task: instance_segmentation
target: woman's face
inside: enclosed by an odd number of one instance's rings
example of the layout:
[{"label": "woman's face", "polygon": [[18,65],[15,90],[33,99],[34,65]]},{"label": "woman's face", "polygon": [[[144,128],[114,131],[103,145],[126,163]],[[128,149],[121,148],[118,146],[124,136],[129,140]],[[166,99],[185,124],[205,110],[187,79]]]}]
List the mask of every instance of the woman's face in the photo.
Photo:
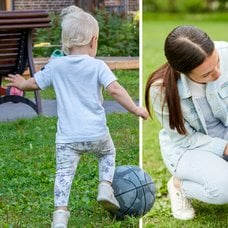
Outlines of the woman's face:
[{"label": "woman's face", "polygon": [[215,48],[211,56],[207,57],[203,63],[191,71],[188,75],[190,79],[196,82],[201,83],[206,83],[217,80],[219,77],[221,73],[220,72],[220,62],[218,53]]}]

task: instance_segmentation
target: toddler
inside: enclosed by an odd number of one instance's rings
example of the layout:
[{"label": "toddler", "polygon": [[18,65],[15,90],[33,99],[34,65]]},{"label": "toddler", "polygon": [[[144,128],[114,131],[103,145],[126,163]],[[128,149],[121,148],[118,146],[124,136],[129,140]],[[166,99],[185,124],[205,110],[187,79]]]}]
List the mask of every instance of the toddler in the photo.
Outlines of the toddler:
[{"label": "toddler", "polygon": [[52,59],[42,70],[36,73],[34,77],[26,80],[21,75],[10,75],[7,79],[9,82],[8,86],[14,86],[22,90],[34,90],[45,89],[53,85],[56,94],[58,123],[57,122],[56,145],[56,174],[54,190],[54,202],[56,209],[53,216],[52,228],[62,228],[67,227],[68,220],[70,216],[68,209],[68,201],[72,183],[79,160],[81,155],[86,152],[92,152],[96,154],[99,162],[99,181],[97,201],[107,210],[114,211],[119,208],[119,202],[115,199],[111,185],[113,178],[115,167],[115,148],[106,123],[105,111],[102,105],[103,100],[101,90],[103,86],[113,98],[130,112],[145,119],[149,116],[145,108],[137,107],[124,88],[118,83],[116,78],[112,72],[102,60],[95,59],[96,54],[99,29],[98,24],[95,18],[81,9],[75,6],[71,6],[63,10],[62,15],[62,42],[63,50],[66,56]]}]

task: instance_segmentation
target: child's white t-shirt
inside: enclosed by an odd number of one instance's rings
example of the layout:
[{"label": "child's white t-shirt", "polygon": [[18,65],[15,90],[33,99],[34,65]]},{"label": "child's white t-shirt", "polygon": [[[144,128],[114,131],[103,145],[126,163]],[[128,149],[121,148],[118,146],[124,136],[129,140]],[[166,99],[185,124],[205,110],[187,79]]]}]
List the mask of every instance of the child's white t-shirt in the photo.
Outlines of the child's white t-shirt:
[{"label": "child's white t-shirt", "polygon": [[58,122],[57,124],[56,143],[67,143],[78,142],[93,141],[101,139],[108,133],[108,128],[106,124],[106,120],[105,111],[102,105],[103,101],[102,91],[102,87],[106,88],[113,81],[117,80],[115,76],[106,64],[101,60],[96,59],[87,55],[70,55],[51,60],[43,69],[35,74],[35,81],[42,90],[48,87],[53,86],[56,94]]}]

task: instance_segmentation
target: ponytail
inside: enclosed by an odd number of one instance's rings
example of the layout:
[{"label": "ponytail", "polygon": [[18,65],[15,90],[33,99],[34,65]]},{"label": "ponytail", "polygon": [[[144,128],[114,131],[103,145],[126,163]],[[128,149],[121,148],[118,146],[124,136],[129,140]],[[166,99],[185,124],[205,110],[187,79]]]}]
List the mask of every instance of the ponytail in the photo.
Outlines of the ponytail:
[{"label": "ponytail", "polygon": [[151,74],[147,81],[145,91],[145,104],[150,116],[151,116],[150,107],[150,89],[151,85],[158,80],[163,78],[164,69],[166,65],[166,64],[162,65],[161,67]]},{"label": "ponytail", "polygon": [[184,125],[184,121],[181,109],[180,101],[177,84],[177,81],[180,76],[180,73],[176,71],[171,67],[169,63],[166,63],[153,73],[152,73],[147,82],[146,86],[145,97],[145,101],[146,107],[151,117],[150,106],[150,97],[149,93],[151,85],[160,79],[162,81],[161,88],[161,92],[164,91],[164,99],[162,107],[162,111],[163,111],[165,103],[167,104],[169,113],[169,125],[171,129],[175,129],[179,132],[178,133],[183,135],[187,134],[187,132]]},{"label": "ponytail", "polygon": [[176,129],[180,134],[184,135],[187,133],[184,125],[184,121],[181,108],[180,101],[177,84],[177,81],[180,76],[180,73],[176,71],[172,68],[170,64],[167,64],[164,74],[163,86],[165,89],[165,96],[163,106],[164,108],[164,103],[167,103],[168,108],[169,112],[169,124],[171,129]]}]

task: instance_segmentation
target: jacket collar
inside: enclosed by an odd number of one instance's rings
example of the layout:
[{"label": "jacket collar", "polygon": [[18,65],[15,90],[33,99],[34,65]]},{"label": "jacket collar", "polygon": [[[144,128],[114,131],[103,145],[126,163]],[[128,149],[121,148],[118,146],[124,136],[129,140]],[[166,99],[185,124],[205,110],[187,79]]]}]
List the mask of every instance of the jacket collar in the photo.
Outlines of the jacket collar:
[{"label": "jacket collar", "polygon": [[[180,77],[177,82],[178,89],[179,95],[181,99],[184,99],[188,98],[192,96],[191,93],[188,83],[187,78],[187,76],[181,73]],[[214,94],[216,90],[216,87],[217,81],[213,81],[206,84],[206,91],[211,94]],[[218,80],[219,82],[219,79]]]},{"label": "jacket collar", "polygon": [[187,98],[191,97],[191,93],[189,88],[187,80],[186,75],[185,75],[181,73],[180,77],[177,82],[178,90],[180,98],[184,99]]}]

